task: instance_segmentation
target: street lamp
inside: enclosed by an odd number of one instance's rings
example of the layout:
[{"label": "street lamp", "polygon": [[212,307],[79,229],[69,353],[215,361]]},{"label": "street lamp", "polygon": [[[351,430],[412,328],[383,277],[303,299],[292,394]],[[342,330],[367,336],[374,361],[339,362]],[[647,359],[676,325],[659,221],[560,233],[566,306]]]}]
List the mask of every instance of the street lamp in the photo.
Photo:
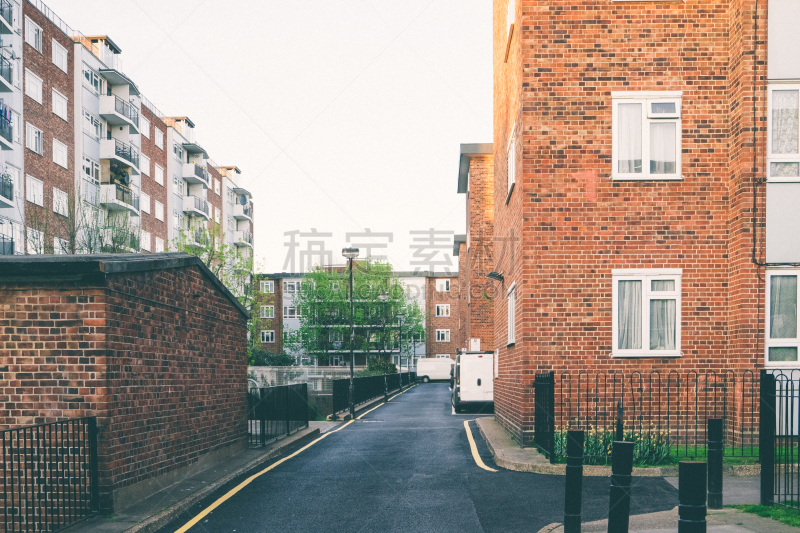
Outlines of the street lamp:
[{"label": "street lamp", "polygon": [[388,319],[387,310],[387,305],[389,294],[384,292],[377,295],[383,304],[383,323],[384,329],[383,333],[384,337],[383,341],[384,343],[384,355],[386,348],[386,328]]},{"label": "street lamp", "polygon": [[399,365],[398,372],[400,375],[400,389],[402,392],[402,321],[406,314],[404,310],[400,309],[397,313],[397,316],[399,320],[399,338],[398,361]]},{"label": "street lamp", "polygon": [[343,257],[347,258],[349,263],[349,283],[350,305],[350,377],[349,398],[350,416],[351,420],[355,420],[354,389],[354,335],[354,318],[353,295],[353,259],[357,258],[359,254],[359,248],[343,248],[342,253]]}]

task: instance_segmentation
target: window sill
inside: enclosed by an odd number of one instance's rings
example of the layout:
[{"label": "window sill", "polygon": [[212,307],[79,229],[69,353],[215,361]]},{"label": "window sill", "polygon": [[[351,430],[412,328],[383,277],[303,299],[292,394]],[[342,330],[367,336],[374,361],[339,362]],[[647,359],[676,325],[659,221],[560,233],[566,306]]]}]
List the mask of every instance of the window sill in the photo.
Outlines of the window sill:
[{"label": "window sill", "polygon": [[514,347],[515,345],[515,341],[511,342],[506,344],[507,349],[509,347]]},{"label": "window sill", "polygon": [[505,205],[508,205],[510,201],[511,196],[515,189],[516,184],[514,183],[513,183],[510,188],[508,192],[507,196],[505,200]]},{"label": "window sill", "polygon": [[767,177],[767,183],[800,183],[800,177]]},{"label": "window sill", "polygon": [[612,181],[683,181],[684,177],[681,175],[647,175],[639,177],[635,176],[622,175],[612,174],[611,177]]},{"label": "window sill", "polygon": [[661,353],[654,351],[637,351],[615,352],[612,351],[611,356],[615,358],[651,358],[655,359],[666,358],[678,358],[682,357],[682,353],[673,351]]}]

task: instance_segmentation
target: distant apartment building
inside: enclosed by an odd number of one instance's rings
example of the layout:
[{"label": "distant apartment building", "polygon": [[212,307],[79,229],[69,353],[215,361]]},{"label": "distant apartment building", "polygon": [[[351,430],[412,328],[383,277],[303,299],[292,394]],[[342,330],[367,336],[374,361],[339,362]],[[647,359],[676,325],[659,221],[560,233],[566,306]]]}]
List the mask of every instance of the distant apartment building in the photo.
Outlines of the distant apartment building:
[{"label": "distant apartment building", "polygon": [[195,124],[187,117],[167,117],[152,104],[120,67],[121,47],[106,35],[87,36],[69,26],[43,3],[37,0],[0,0],[0,164],[4,167],[0,181],[0,254],[48,253],[159,252],[175,249],[175,244],[207,246],[209,232],[246,258],[253,257],[253,197],[242,183],[241,171],[235,166],[219,167],[196,139]]}]

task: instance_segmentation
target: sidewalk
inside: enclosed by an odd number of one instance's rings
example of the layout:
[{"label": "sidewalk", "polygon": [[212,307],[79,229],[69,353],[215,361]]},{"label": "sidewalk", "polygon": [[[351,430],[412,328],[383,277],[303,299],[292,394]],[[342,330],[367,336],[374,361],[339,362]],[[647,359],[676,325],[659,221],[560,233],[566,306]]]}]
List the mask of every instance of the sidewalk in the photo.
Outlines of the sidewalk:
[{"label": "sidewalk", "polygon": [[70,533],[148,533],[159,529],[188,508],[239,476],[280,454],[287,448],[299,442],[309,441],[341,424],[341,422],[309,422],[309,427],[290,436],[279,440],[264,448],[248,449],[223,462],[191,475],[176,483],[164,488],[141,501],[111,516],[99,516],[77,524],[66,530]]}]

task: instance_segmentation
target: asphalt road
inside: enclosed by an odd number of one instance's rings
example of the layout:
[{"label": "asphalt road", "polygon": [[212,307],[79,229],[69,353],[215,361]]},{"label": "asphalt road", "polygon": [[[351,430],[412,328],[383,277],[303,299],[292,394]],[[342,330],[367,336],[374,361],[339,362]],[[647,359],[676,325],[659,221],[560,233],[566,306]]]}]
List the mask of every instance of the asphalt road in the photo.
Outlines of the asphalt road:
[{"label": "asphalt road", "polygon": [[[483,462],[499,472],[489,472],[478,467],[473,459],[463,423],[481,414],[452,414],[447,384],[431,383],[417,386],[291,458],[251,482],[190,528],[189,532],[335,532],[477,532],[538,531],[542,526],[563,520],[564,477],[506,471],[496,467],[473,421],[470,425]],[[677,505],[677,490],[662,478],[634,478],[632,514],[668,510]],[[588,478],[584,478],[583,522],[607,518],[609,486],[608,478]],[[221,489],[158,532],[173,533],[247,477],[266,468],[266,464]]]}]

